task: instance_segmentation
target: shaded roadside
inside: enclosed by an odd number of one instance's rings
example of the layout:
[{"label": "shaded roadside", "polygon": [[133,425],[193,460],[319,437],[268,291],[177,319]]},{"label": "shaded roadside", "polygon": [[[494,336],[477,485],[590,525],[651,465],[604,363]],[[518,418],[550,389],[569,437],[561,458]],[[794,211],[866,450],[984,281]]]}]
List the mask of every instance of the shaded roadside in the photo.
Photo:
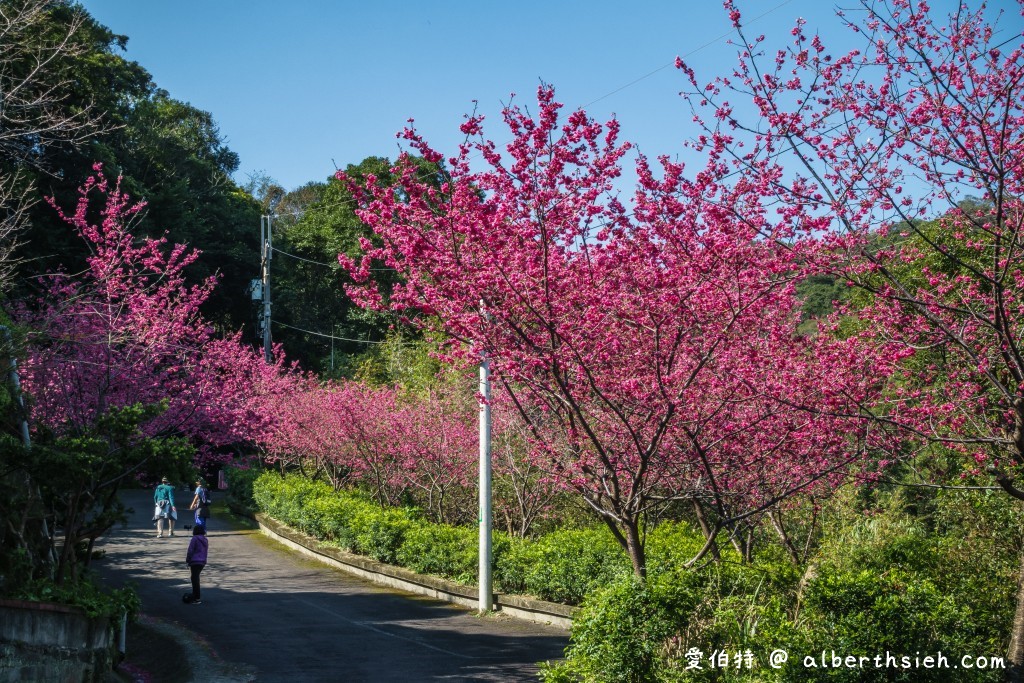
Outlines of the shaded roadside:
[{"label": "shaded roadside", "polygon": [[252,668],[241,665],[233,665],[220,659],[210,644],[193,632],[179,624],[142,615],[136,623],[129,624],[126,639],[126,657],[108,680],[112,683],[190,683],[196,681],[215,681],[219,683],[242,683],[256,680]]}]

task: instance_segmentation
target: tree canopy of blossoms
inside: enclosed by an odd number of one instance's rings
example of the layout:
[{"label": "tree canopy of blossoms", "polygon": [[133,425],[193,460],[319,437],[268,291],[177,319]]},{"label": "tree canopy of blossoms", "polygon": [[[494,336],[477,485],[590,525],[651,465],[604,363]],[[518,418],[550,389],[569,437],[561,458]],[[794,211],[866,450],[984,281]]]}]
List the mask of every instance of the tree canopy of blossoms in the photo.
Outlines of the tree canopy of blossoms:
[{"label": "tree canopy of blossoms", "polygon": [[[952,15],[941,16],[924,1],[865,2],[845,21],[862,46],[846,53],[832,54],[819,36],[808,34],[802,21],[793,29],[791,45],[773,53],[765,50],[764,36],[750,37],[733,2],[725,2],[738,34],[739,60],[733,74],[704,82],[684,63],[678,62],[688,79],[687,98],[703,131],[694,146],[715,155],[735,175],[735,183],[760,184],[761,205],[774,207],[789,224],[813,227],[820,239],[805,257],[809,272],[829,273],[857,287],[861,298],[844,312],[854,321],[847,326],[880,362],[870,370],[891,380],[882,400],[857,401],[862,413],[912,444],[936,446],[959,457],[959,471],[968,476],[990,475],[1010,495],[1024,500],[1024,492],[1015,483],[1024,460],[1024,202],[1024,2],[1006,3],[1003,10],[961,3]],[[1011,681],[1024,677],[1024,586],[1022,582],[1008,657]]]},{"label": "tree canopy of blossoms", "polygon": [[220,339],[199,311],[214,285],[214,279],[190,286],[183,272],[199,254],[183,245],[170,245],[166,239],[135,239],[129,222],[144,207],[107,182],[99,166],[82,187],[73,213],[58,212],[91,248],[84,271],[73,274],[56,274],[42,279],[38,299],[17,306],[14,320],[27,331],[22,380],[29,399],[34,449],[18,459],[29,483],[48,492],[51,509],[45,512],[63,531],[64,539],[55,573],[58,582],[77,572],[76,549],[82,539],[91,542],[117,520],[120,508],[115,494],[123,481],[138,475],[158,476],[157,467],[189,466],[182,462],[198,451],[204,458],[225,457],[222,448],[251,440],[269,425],[252,400],[259,394],[278,392],[284,372],[280,365],[267,364],[235,336]]},{"label": "tree canopy of blossoms", "polygon": [[[452,339],[451,354],[469,360],[485,355],[531,429],[548,471],[566,487],[578,492],[626,548],[638,576],[645,576],[644,525],[650,514],[669,502],[687,501],[708,514],[708,550],[718,532],[840,472],[865,437],[857,428],[797,407],[849,401],[849,391],[872,390],[851,351],[843,367],[825,367],[818,359],[824,353],[837,360],[844,355],[796,335],[797,309],[793,288],[799,233],[785,222],[776,226],[745,211],[758,206],[755,188],[725,184],[723,170],[714,158],[693,180],[685,178],[681,167],[663,160],[660,178],[640,159],[632,212],[616,197],[615,186],[628,145],[618,143],[618,123],[598,124],[578,110],[562,122],[552,88],[540,87],[535,118],[514,105],[504,110],[504,122],[513,139],[502,152],[483,135],[482,118],[470,115],[461,128],[468,139],[449,162],[450,174],[441,185],[425,181],[405,156],[396,167],[400,191],[370,182],[368,191],[350,184],[362,207],[358,215],[374,229],[380,242],[363,241],[364,256],[359,263],[340,257],[360,285],[349,290],[361,303],[436,316]],[[405,279],[385,298],[368,277],[375,263],[396,269]],[[433,163],[443,158],[411,128],[404,133],[415,153]],[[481,156],[483,171],[470,167]]]},{"label": "tree canopy of blossoms", "polygon": [[[169,245],[167,239],[137,239],[129,229],[130,220],[144,207],[107,182],[98,166],[80,190],[80,198],[72,215],[54,207],[92,248],[85,272],[74,275],[58,274],[47,278],[35,306],[23,308],[17,320],[30,329],[28,353],[23,369],[24,384],[33,401],[33,418],[59,434],[84,433],[109,411],[136,405],[165,407],[140,426],[143,437],[187,435],[201,445],[220,446],[248,439],[262,421],[248,401],[264,368],[258,357],[234,336],[219,339],[199,311],[215,284],[214,278],[193,286],[186,283],[184,271],[199,255],[184,245]],[[94,197],[102,200],[98,224],[89,219]]]}]

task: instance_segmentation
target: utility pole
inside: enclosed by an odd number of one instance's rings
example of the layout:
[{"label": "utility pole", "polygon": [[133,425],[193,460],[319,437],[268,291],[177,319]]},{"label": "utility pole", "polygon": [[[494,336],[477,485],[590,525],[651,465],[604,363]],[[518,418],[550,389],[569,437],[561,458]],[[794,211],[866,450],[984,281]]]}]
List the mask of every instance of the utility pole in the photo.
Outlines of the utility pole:
[{"label": "utility pole", "polygon": [[263,344],[265,360],[268,364],[272,362],[271,327],[270,263],[272,258],[272,231],[271,224],[273,213],[261,216],[261,232],[262,254],[261,264],[263,312]]},{"label": "utility pole", "polygon": [[479,613],[491,612],[493,605],[492,576],[492,494],[491,433],[491,413],[490,406],[491,394],[489,362],[486,353],[482,353],[479,373],[479,392],[481,396],[479,422],[479,471],[479,548],[478,555]]}]

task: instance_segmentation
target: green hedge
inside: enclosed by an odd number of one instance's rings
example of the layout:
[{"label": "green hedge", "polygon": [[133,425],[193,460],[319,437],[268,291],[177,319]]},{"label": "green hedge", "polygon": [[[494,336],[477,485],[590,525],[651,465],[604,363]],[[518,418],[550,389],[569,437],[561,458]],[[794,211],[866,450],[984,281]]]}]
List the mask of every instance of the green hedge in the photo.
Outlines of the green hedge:
[{"label": "green hedge", "polygon": [[[807,668],[802,657],[834,650],[844,655],[943,653],[955,664],[961,655],[1001,656],[1012,619],[1019,557],[1014,534],[992,535],[1002,519],[1018,520],[1010,499],[943,493],[934,499],[929,528],[896,503],[869,516],[837,505],[808,572],[791,564],[778,544],[763,542],[752,563],[744,563],[728,543],[721,545],[721,560],[687,570],[682,567],[704,545],[701,534],[685,523],[662,522],[647,537],[648,581],[636,581],[625,554],[606,528],[562,529],[534,539],[512,538],[498,531],[493,536],[495,582],[497,589],[580,606],[564,661],[543,667],[542,677],[550,683],[713,681],[866,683],[963,681],[985,683],[1001,680],[1002,670]],[[363,496],[297,477],[266,473],[254,480],[254,501],[266,514],[319,537],[387,562],[466,583],[474,582],[477,569],[477,528],[429,524],[415,509],[382,509]],[[752,668],[717,668],[689,669],[687,653],[696,649],[706,658],[716,651],[731,654],[750,650],[756,661]],[[779,648],[792,655],[780,669],[767,666],[766,655]],[[1019,523],[1010,530],[1024,529],[1023,514]]]},{"label": "green hedge", "polygon": [[466,584],[472,584],[475,580],[478,568],[478,536],[475,529],[445,525],[438,525],[423,521],[419,521],[408,528],[404,541],[397,552],[397,559],[399,564],[419,573],[441,576]]},{"label": "green hedge", "polygon": [[48,579],[37,579],[26,583],[15,592],[2,596],[32,602],[52,602],[79,607],[90,617],[108,617],[114,622],[126,613],[130,620],[134,621],[139,611],[141,604],[134,584],[129,584],[119,589],[108,590],[100,586],[98,578],[90,575],[76,581],[70,581],[60,586]]},{"label": "green hedge", "polygon": [[532,540],[518,540],[498,565],[496,580],[507,592],[532,594],[547,600],[569,604],[578,604],[594,588],[608,583],[618,576],[631,574],[631,566],[625,553],[607,530],[602,528],[559,530]]},{"label": "green hedge", "polygon": [[[1003,679],[1004,669],[959,668],[961,656],[1003,657],[1013,614],[1014,570],[1019,559],[1010,551],[997,563],[997,547],[989,538],[965,537],[964,530],[987,501],[979,496],[960,504],[949,537],[931,534],[900,510],[844,522],[840,533],[833,532],[814,558],[813,572],[803,577],[774,546],[766,545],[751,563],[741,564],[730,549],[723,549],[723,561],[690,571],[674,570],[662,563],[668,549],[675,546],[685,558],[690,535],[676,525],[663,525],[649,537],[650,575],[646,584],[624,576],[588,593],[574,621],[566,660],[544,666],[541,677],[548,683],[673,682],[742,683],[994,683]],[[930,668],[905,663],[901,657],[934,656],[941,652],[950,668]],[[840,656],[867,656],[871,663],[863,667],[831,666],[833,652]],[[977,561],[970,553],[988,549],[982,561],[993,568],[987,576],[970,569]],[[768,665],[767,656],[774,650],[786,650],[790,659],[776,669]],[[751,651],[753,666],[736,668],[735,653]],[[875,668],[873,657],[890,653],[899,664]],[[728,667],[709,666],[712,653],[728,653]],[[689,668],[688,652],[700,652],[702,669]],[[953,516],[948,508],[939,507],[935,518]],[[806,584],[798,603],[801,577]],[[823,651],[829,662],[820,664]]]},{"label": "green hedge", "polygon": [[[296,475],[283,476],[266,470],[252,481],[252,498],[257,509],[280,521],[324,541],[377,560],[470,585],[476,582],[478,567],[478,530],[474,527],[461,527],[429,523],[415,508],[383,508],[358,492],[333,490],[332,486]],[[495,585],[500,591],[533,595],[538,598],[568,604],[579,604],[589,593],[619,577],[631,574],[629,560],[609,532],[603,528],[558,530],[535,539],[515,538],[496,530],[491,537]],[[651,542],[656,551],[652,562],[663,564],[674,560],[672,546],[685,540],[685,545],[700,547],[700,541],[683,525],[667,524],[652,537]]]}]

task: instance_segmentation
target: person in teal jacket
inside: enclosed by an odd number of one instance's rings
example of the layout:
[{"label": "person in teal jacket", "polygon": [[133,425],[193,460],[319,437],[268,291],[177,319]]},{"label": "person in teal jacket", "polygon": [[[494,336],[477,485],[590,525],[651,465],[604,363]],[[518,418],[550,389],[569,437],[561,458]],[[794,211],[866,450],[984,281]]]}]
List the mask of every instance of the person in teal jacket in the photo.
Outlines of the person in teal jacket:
[{"label": "person in teal jacket", "polygon": [[168,527],[168,536],[174,536],[174,522],[176,518],[176,509],[174,499],[174,491],[167,478],[163,477],[160,485],[157,486],[154,493],[154,501],[155,507],[153,519],[156,521],[158,538],[163,538],[163,522],[167,519]]}]

